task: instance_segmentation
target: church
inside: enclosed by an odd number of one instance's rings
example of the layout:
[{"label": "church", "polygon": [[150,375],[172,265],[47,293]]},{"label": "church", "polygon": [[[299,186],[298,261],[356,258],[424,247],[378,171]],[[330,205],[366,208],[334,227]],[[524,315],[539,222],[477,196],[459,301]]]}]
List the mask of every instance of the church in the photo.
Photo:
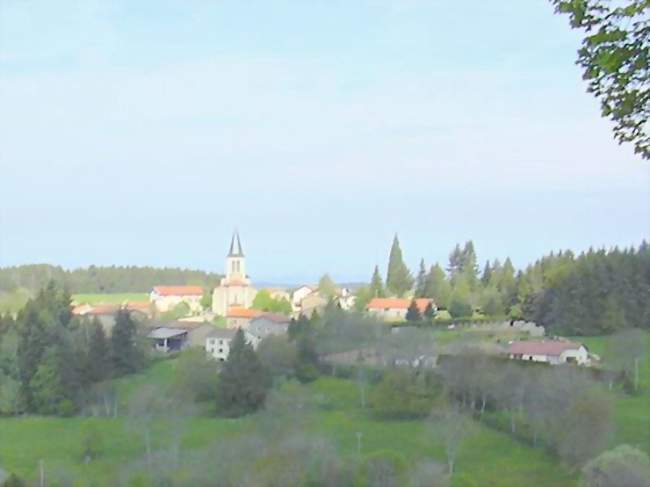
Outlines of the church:
[{"label": "church", "polygon": [[229,308],[233,307],[250,308],[258,291],[252,287],[251,282],[246,273],[246,265],[245,258],[240,239],[239,234],[236,230],[232,237],[229,252],[226,259],[225,277],[221,279],[219,286],[215,288],[213,292],[212,309],[215,314],[221,316],[227,316]]}]

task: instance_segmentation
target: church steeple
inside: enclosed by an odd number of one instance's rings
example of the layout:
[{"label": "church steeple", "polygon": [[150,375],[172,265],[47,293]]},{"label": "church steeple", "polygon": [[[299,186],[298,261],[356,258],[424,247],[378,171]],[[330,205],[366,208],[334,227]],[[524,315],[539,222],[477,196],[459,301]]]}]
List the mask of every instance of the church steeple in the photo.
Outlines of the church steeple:
[{"label": "church steeple", "polygon": [[228,255],[228,257],[244,257],[244,255],[240,240],[239,234],[236,229],[233,234]]}]

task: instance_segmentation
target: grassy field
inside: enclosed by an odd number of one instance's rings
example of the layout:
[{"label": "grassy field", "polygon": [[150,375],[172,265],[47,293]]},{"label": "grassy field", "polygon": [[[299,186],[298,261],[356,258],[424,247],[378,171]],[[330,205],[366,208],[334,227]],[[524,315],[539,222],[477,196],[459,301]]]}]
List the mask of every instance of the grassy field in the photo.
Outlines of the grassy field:
[{"label": "grassy field", "polygon": [[126,301],[149,301],[149,295],[146,293],[108,293],[104,294],[75,294],[71,297],[76,304],[120,304]]},{"label": "grassy field", "polygon": [[[113,485],[120,469],[144,455],[143,442],[126,418],[55,418],[27,417],[0,419],[0,465],[30,479],[36,479],[38,462],[43,458],[48,472],[66,471],[78,480],[79,485],[96,485]],[[318,400],[318,409],[307,429],[331,440],[344,458],[357,455],[357,432],[363,433],[362,454],[366,455],[383,450],[392,450],[412,463],[422,459],[436,459],[443,462],[445,457],[442,442],[419,421],[383,421],[375,419],[359,406],[359,393],[355,383],[342,379],[322,378],[307,386],[299,386]],[[545,452],[533,449],[512,439],[508,435],[495,431],[476,423],[472,434],[463,445],[459,454],[453,486],[468,486],[575,485],[576,479]],[[182,440],[183,451],[190,453],[231,436],[254,431],[256,418],[252,417],[236,420],[195,416],[188,421]],[[173,377],[174,361],[161,361],[143,373],[117,382],[123,410],[129,397],[144,384],[166,385]],[[101,432],[105,452],[100,459],[87,464],[81,461],[82,434],[89,424]],[[162,419],[154,427],[153,447],[165,442],[165,425]]]},{"label": "grassy field", "polygon": [[19,288],[10,292],[0,291],[0,314],[9,313],[17,313],[21,309],[22,309],[30,297],[30,294],[28,290],[23,288]]}]

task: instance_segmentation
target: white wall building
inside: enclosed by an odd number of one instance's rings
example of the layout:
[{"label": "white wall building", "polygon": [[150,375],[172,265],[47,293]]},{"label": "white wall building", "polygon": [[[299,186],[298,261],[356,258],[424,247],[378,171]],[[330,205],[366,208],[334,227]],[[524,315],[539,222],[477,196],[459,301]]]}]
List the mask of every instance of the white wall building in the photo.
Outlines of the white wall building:
[{"label": "white wall building", "polygon": [[516,360],[539,362],[547,363],[554,365],[568,363],[574,363],[580,365],[589,365],[590,361],[588,349],[582,344],[564,340],[532,341],[515,341],[509,346],[508,353],[509,358]]},{"label": "white wall building", "polygon": [[157,311],[164,313],[173,309],[180,303],[185,303],[189,306],[191,313],[198,313],[202,311],[201,300],[204,292],[202,286],[155,286],[150,293],[150,300],[154,305]]}]

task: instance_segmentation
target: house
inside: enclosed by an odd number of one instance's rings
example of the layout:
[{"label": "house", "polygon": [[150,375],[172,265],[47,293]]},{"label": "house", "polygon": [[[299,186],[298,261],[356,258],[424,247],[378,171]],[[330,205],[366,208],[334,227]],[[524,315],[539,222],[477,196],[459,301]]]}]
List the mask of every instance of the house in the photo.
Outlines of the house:
[{"label": "house", "polygon": [[235,329],[237,328],[248,329],[250,321],[254,318],[264,313],[260,310],[242,307],[230,307],[227,312],[226,317],[227,327]]},{"label": "house", "polygon": [[291,298],[292,309],[295,314],[300,314],[302,310],[301,308],[303,300],[308,296],[317,291],[317,287],[308,285],[303,285],[293,291]]},{"label": "house", "polygon": [[150,293],[150,301],[155,307],[157,311],[162,313],[170,311],[183,302],[188,305],[192,313],[200,313],[202,310],[201,302],[204,292],[202,286],[155,286]]},{"label": "house", "polygon": [[313,292],[302,299],[299,309],[299,313],[309,318],[314,314],[314,312],[322,313],[327,305],[328,301],[327,299],[316,292]]},{"label": "house", "polygon": [[226,257],[226,276],[220,281],[220,285],[213,290],[212,310],[216,315],[223,316],[227,316],[229,309],[234,307],[241,308],[250,308],[257,293],[257,290],[252,285],[251,281],[246,272],[246,261],[238,232],[236,230],[232,237],[229,251]]},{"label": "house", "polygon": [[185,330],[187,333],[186,347],[204,347],[206,336],[216,328],[213,324],[206,322],[190,322],[182,320],[173,321],[164,323],[160,322],[149,322],[145,325],[150,331],[159,328],[166,327],[181,330]]},{"label": "house", "polygon": [[582,344],[565,340],[531,340],[529,341],[515,341],[510,344],[507,352],[510,359],[546,363],[554,365],[566,363],[574,363],[580,365],[589,365],[590,361],[588,349]]},{"label": "house", "polygon": [[264,313],[252,319],[251,320],[247,330],[252,344],[256,348],[260,341],[271,335],[282,335],[287,333],[290,322],[290,318],[280,314],[270,313]]},{"label": "house", "polygon": [[338,304],[342,310],[348,311],[352,310],[355,306],[356,302],[356,296],[352,293],[350,289],[345,287],[338,290],[335,300]]},{"label": "house", "polygon": [[[385,321],[402,321],[406,319],[407,311],[412,301],[411,299],[395,298],[373,298],[368,304],[366,308],[369,314]],[[421,314],[424,314],[429,304],[431,304],[435,311],[436,307],[432,299],[422,298],[415,299],[416,305]]]},{"label": "house", "polygon": [[230,349],[230,344],[236,333],[237,329],[227,329],[215,328],[206,336],[205,343],[205,350],[210,356],[222,362],[225,361],[228,357]]},{"label": "house", "polygon": [[159,327],[150,331],[147,336],[153,343],[154,350],[168,353],[182,350],[186,346],[188,337],[188,331],[183,329],[164,327]]}]

